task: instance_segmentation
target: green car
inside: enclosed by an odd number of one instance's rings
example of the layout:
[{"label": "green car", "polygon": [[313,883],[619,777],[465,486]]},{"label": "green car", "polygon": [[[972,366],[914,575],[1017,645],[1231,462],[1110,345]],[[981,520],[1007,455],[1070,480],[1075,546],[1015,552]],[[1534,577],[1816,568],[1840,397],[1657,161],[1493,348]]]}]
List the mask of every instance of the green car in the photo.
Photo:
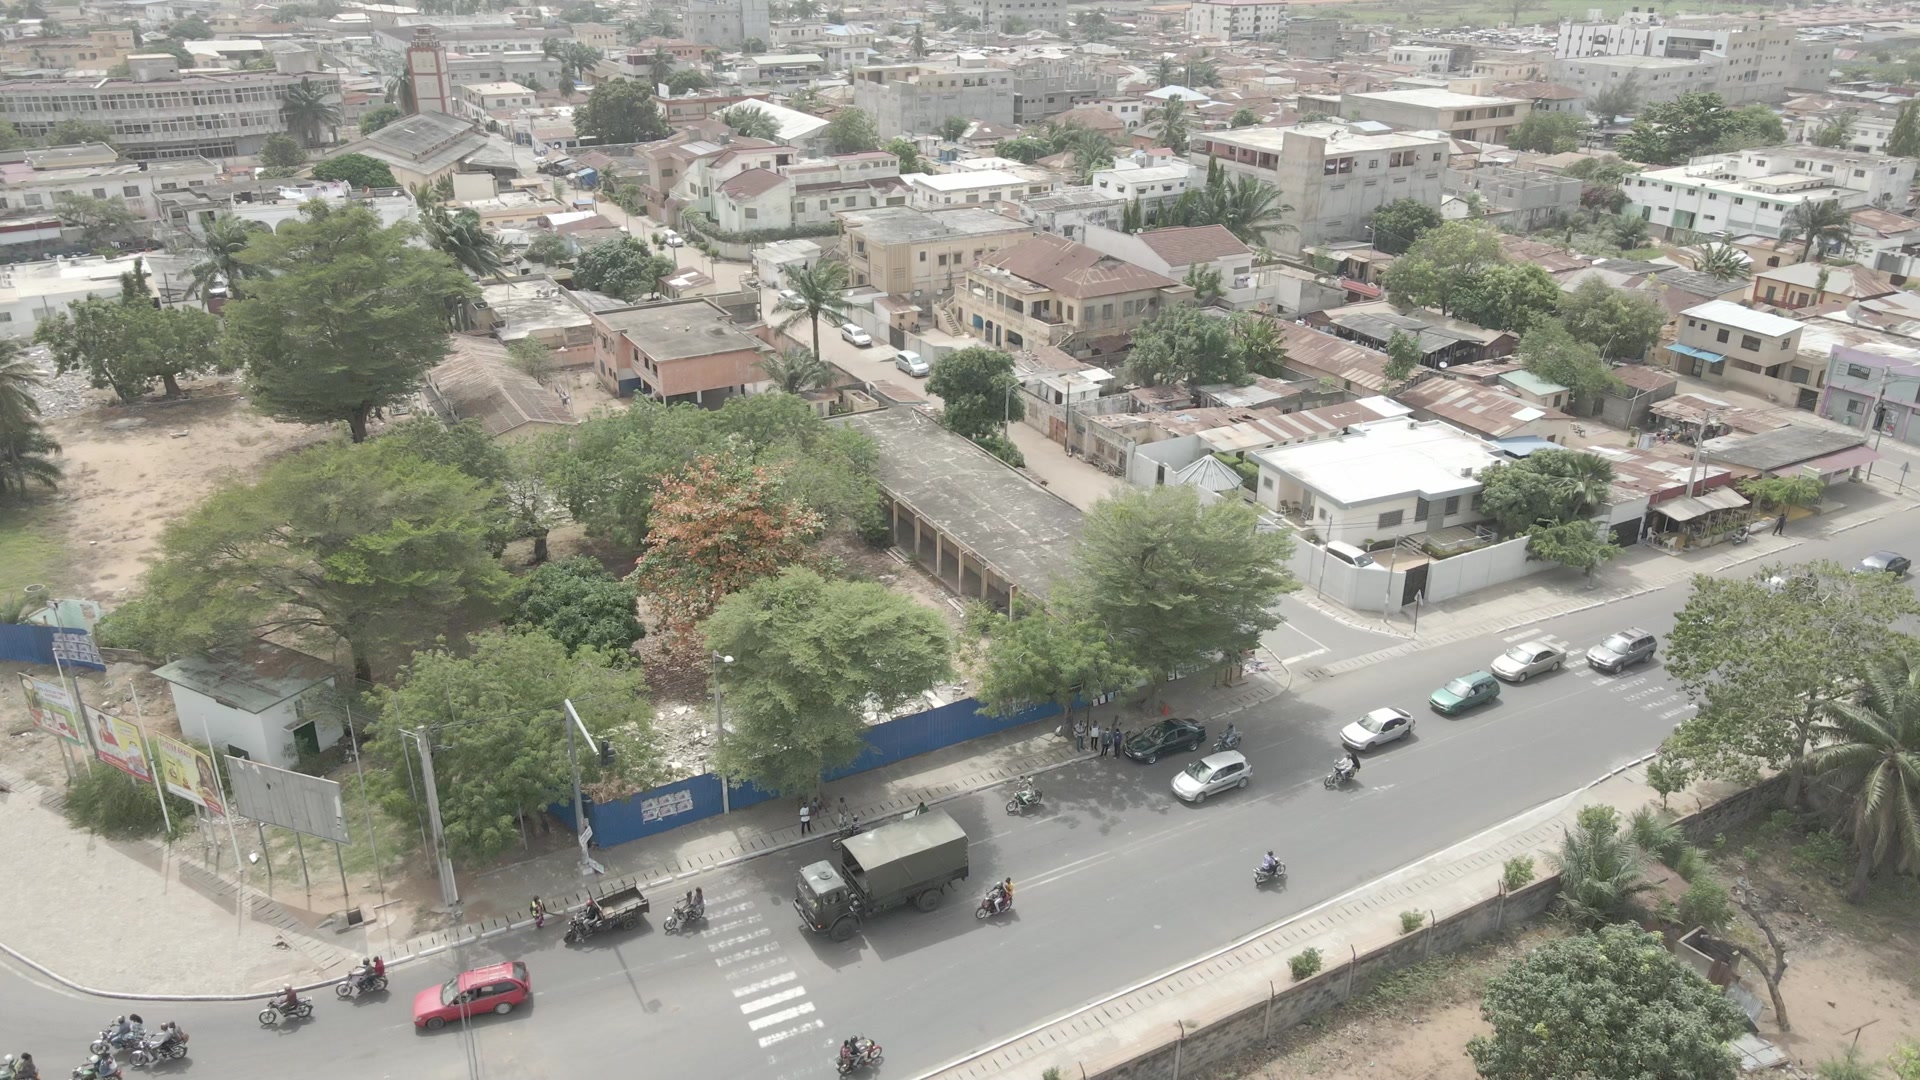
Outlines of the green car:
[{"label": "green car", "polygon": [[1476,671],[1453,680],[1431,694],[1429,704],[1434,710],[1445,715],[1455,715],[1468,709],[1494,700],[1500,695],[1499,681],[1489,671]]}]

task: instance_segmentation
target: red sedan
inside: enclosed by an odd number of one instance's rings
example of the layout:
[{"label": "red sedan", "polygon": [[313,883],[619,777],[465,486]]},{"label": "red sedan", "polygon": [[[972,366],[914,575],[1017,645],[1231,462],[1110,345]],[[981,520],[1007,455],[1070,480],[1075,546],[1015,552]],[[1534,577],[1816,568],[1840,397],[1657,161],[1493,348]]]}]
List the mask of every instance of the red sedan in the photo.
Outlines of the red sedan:
[{"label": "red sedan", "polygon": [[470,970],[438,987],[430,987],[419,992],[414,999],[414,1021],[417,1027],[436,1031],[452,1021],[462,1020],[491,1011],[503,1015],[530,999],[531,984],[525,963],[515,961],[496,964]]}]

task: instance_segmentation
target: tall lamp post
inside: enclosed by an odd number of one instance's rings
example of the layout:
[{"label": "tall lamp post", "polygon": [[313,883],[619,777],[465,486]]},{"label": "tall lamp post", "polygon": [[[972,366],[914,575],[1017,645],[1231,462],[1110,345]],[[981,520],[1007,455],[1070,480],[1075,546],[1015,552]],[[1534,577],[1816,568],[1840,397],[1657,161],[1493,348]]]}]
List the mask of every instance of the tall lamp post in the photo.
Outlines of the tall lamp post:
[{"label": "tall lamp post", "polygon": [[573,776],[573,798],[578,840],[581,856],[581,869],[583,876],[605,873],[604,867],[589,855],[589,846],[592,836],[591,824],[587,821],[584,810],[577,750],[576,729],[580,738],[585,740],[590,750],[606,765],[611,764],[612,748],[610,744],[598,744],[586,729],[570,699],[564,699],[563,703],[566,719],[569,758]]},{"label": "tall lamp post", "polygon": [[[718,770],[717,755],[724,738],[724,723],[722,711],[722,693],[720,675],[720,668],[716,667],[713,674],[713,687],[715,711],[715,732],[716,774],[719,778],[722,798],[723,813],[730,813],[730,797],[728,779]],[[714,661],[720,665],[730,665],[735,662],[732,655],[724,655],[716,651],[711,654]]]}]

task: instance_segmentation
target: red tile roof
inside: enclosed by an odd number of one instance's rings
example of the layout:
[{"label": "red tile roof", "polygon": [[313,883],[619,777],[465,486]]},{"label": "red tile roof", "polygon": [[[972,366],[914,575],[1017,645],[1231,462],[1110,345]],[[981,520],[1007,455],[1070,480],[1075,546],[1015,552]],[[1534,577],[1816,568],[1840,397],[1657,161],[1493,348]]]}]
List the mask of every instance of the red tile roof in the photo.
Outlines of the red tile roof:
[{"label": "red tile roof", "polygon": [[1182,267],[1226,257],[1251,254],[1251,249],[1223,226],[1217,225],[1161,228],[1138,233],[1137,237],[1172,267]]},{"label": "red tile roof", "polygon": [[729,179],[721,185],[721,190],[732,198],[739,199],[751,199],[775,188],[786,182],[787,178],[776,172],[765,169],[748,169]]},{"label": "red tile roof", "polygon": [[1178,282],[1133,264],[1125,262],[1073,241],[1043,232],[982,260],[982,267],[997,267],[1068,297],[1087,298],[1176,286]]}]

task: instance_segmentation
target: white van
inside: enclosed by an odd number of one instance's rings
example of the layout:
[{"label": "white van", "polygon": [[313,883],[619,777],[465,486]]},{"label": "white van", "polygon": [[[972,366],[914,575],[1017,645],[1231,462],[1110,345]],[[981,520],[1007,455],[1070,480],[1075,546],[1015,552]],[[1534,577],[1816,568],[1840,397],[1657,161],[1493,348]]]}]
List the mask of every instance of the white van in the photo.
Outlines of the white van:
[{"label": "white van", "polygon": [[1356,567],[1367,567],[1375,565],[1373,557],[1355,545],[1332,540],[1325,545],[1325,550],[1328,555]]}]

